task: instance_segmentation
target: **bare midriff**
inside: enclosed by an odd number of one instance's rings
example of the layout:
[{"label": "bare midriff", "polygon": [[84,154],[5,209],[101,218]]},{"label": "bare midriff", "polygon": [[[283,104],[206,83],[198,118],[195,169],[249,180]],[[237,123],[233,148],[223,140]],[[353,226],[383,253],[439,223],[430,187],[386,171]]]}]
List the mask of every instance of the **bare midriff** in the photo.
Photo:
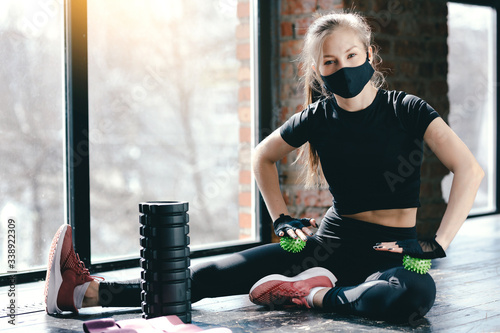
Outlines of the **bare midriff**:
[{"label": "bare midriff", "polygon": [[412,227],[416,225],[416,220],[417,208],[405,208],[403,209],[391,209],[379,210],[367,211],[354,214],[346,215],[342,215],[342,216],[358,220],[372,223],[392,227]]}]

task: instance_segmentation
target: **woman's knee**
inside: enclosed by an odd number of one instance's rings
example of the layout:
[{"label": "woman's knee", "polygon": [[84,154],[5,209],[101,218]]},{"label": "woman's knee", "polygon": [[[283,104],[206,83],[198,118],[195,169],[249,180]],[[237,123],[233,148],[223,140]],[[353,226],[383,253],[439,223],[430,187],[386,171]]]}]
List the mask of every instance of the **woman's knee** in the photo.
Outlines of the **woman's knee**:
[{"label": "woman's knee", "polygon": [[388,316],[395,320],[409,322],[417,320],[422,317],[430,310],[434,303],[436,294],[436,288],[433,278],[428,274],[421,274],[407,270],[403,268],[398,268],[388,280],[391,285],[397,294],[388,310]]}]

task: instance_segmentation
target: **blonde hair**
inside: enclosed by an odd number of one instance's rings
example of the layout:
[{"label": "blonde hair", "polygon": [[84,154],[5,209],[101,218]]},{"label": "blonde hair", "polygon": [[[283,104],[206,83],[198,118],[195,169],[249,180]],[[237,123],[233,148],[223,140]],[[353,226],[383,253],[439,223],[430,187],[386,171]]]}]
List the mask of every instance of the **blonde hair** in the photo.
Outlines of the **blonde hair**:
[{"label": "blonde hair", "polygon": [[[377,88],[382,87],[385,83],[384,76],[378,69],[382,59],[378,56],[378,48],[372,44],[372,32],[370,27],[365,18],[358,13],[350,12],[335,12],[322,16],[318,16],[308,29],[304,39],[304,46],[299,59],[303,70],[303,75],[301,79],[303,81],[305,93],[305,99],[304,108],[311,104],[318,95],[328,96],[331,94],[326,91],[323,85],[323,81],[317,71],[320,60],[325,39],[338,28],[349,28],[355,31],[367,52],[371,45],[373,49],[373,55],[371,63],[375,70],[370,82]],[[300,160],[304,162],[308,166],[302,170],[305,186],[309,188],[323,185],[326,183],[323,176],[318,154],[315,148],[310,144],[304,145],[299,149],[299,153],[297,159],[294,163]]]}]

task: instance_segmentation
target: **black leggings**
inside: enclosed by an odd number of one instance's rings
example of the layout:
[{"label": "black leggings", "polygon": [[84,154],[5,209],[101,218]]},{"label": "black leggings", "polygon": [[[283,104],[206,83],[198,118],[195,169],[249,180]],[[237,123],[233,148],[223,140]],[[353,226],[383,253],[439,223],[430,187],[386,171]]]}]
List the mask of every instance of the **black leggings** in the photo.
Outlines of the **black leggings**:
[{"label": "black leggings", "polygon": [[[326,294],[323,300],[324,310],[359,315],[378,319],[396,321],[410,321],[425,314],[433,305],[436,291],[434,282],[429,274],[422,275],[402,268],[402,255],[393,253],[376,251],[372,248],[377,242],[392,241],[417,237],[415,228],[393,228],[346,218],[339,218],[330,210],[325,217],[316,235],[309,238],[306,246],[300,253],[291,253],[284,251],[277,243],[260,246],[233,254],[220,260],[202,263],[191,268],[192,285],[191,290],[193,303],[206,297],[215,297],[242,294],[247,294],[254,283],[264,276],[277,273],[287,276],[294,276],[307,269],[314,267],[323,267],[331,271],[338,279],[335,287]],[[140,284],[136,280],[123,283],[101,282],[100,287],[101,305],[106,306],[137,306],[140,302]]]}]

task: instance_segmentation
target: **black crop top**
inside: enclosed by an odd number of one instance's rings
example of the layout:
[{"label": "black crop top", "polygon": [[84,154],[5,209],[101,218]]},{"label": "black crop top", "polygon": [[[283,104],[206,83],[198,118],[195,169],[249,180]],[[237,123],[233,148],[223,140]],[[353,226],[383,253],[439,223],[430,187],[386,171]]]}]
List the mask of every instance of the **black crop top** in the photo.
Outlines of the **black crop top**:
[{"label": "black crop top", "polygon": [[353,214],[365,211],[384,209],[419,207],[420,177],[420,170],[423,154],[423,136],[428,126],[439,114],[423,100],[415,96],[396,91],[388,91],[380,89],[371,105],[365,109],[355,112],[346,111],[339,107],[334,98],[324,98],[308,106],[305,110],[292,116],[280,129],[281,136],[290,146],[299,147],[309,141],[318,152],[323,172],[333,197],[334,206],[338,214]]}]

